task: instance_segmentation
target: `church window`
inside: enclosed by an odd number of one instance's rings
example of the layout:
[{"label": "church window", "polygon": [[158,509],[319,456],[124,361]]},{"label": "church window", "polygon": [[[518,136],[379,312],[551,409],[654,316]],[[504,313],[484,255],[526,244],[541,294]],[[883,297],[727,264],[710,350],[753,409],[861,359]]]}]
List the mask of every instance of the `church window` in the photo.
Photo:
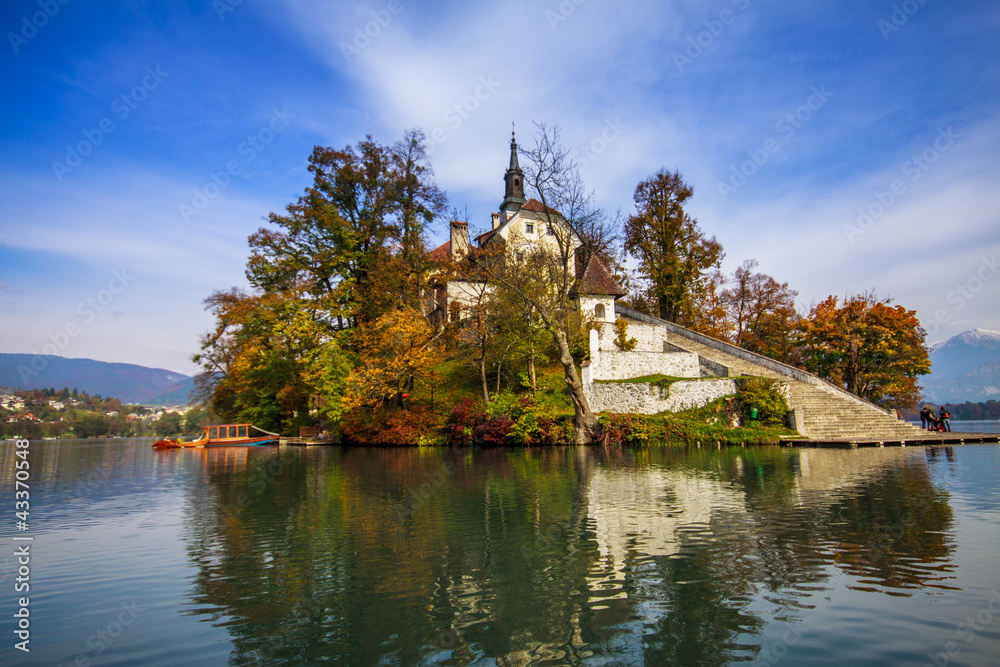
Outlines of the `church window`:
[{"label": "church window", "polygon": [[531,234],[534,232],[534,225],[532,224],[526,224],[526,233]]},{"label": "church window", "polygon": [[606,316],[605,306],[599,302],[595,307],[595,316],[600,319],[604,319]]}]

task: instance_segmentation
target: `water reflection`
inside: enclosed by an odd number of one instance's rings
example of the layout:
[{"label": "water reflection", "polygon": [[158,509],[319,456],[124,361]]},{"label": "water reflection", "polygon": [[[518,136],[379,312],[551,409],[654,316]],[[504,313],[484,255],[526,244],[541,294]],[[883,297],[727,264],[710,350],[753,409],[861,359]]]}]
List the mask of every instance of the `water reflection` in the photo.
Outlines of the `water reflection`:
[{"label": "water reflection", "polygon": [[843,451],[762,449],[677,451],[571,449],[462,451],[321,448],[305,450],[204,450],[196,455],[206,483],[187,495],[187,556],[197,565],[190,614],[226,627],[234,643],[230,664],[473,665],[610,665],[721,664],[754,659],[761,652],[761,635],[769,623],[798,621],[838,572],[849,576],[849,588],[882,596],[904,596],[924,587],[949,588],[952,575],[952,514],[948,494],[934,484],[924,457],[899,449]]}]

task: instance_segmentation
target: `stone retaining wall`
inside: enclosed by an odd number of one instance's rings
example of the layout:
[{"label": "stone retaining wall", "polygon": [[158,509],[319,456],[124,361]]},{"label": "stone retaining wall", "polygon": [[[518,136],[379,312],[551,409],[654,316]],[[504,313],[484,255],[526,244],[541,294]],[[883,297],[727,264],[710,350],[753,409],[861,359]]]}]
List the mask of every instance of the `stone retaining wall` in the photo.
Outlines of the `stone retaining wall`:
[{"label": "stone retaining wall", "polygon": [[[625,352],[618,349],[614,342],[614,331],[612,327],[604,326],[602,331],[590,330],[590,365],[585,371],[584,383],[596,380],[622,380],[658,374],[671,376],[696,378],[701,376],[698,355],[690,352],[662,352],[665,336],[656,331],[657,327],[633,327],[642,330],[634,332],[643,336],[641,350],[638,344],[636,350]],[[629,337],[635,337],[630,326]]]},{"label": "stone retaining wall", "polygon": [[585,388],[591,408],[595,412],[607,412],[641,414],[655,414],[666,411],[674,412],[703,406],[718,398],[735,394],[736,388],[734,381],[729,379],[677,381],[664,388],[659,387],[651,383],[585,383]]}]

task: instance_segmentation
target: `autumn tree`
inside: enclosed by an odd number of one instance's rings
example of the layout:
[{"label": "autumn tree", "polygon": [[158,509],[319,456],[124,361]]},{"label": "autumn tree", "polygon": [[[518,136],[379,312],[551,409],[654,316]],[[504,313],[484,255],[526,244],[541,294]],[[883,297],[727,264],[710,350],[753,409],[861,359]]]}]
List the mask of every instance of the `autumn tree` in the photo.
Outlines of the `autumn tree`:
[{"label": "autumn tree", "polygon": [[661,171],[654,176],[638,184],[634,194],[636,213],[629,217],[625,224],[624,249],[639,261],[639,272],[649,283],[650,295],[660,318],[684,325],[690,325],[694,319],[695,302],[706,286],[706,272],[718,266],[724,255],[721,244],[713,237],[707,238],[684,208],[693,193],[692,188],[684,182],[680,172]]},{"label": "autumn tree", "polygon": [[417,309],[407,308],[388,310],[372,324],[361,329],[356,338],[359,360],[348,379],[347,407],[377,408],[382,407],[403,408],[405,395],[413,391],[417,379],[429,373],[430,369],[437,360],[434,347],[435,331],[426,317]]},{"label": "autumn tree", "polygon": [[198,378],[198,389],[219,416],[287,429],[310,420],[314,408],[329,420],[337,420],[345,408],[346,381],[355,347],[370,339],[366,326],[378,332],[381,320],[387,313],[419,310],[426,268],[426,230],[445,206],[445,197],[434,183],[421,132],[413,129],[392,146],[381,145],[370,138],[342,149],[315,147],[308,163],[314,181],[284,214],[271,213],[270,224],[249,237],[251,250],[246,273],[253,291],[248,294],[236,289],[215,293],[205,302],[216,318],[216,327],[203,338],[201,352],[194,358],[205,370]]},{"label": "autumn tree", "polygon": [[294,292],[275,292],[250,295],[236,288],[215,293],[206,300],[206,305],[216,318],[215,329],[203,336],[201,350],[193,359],[205,369],[196,378],[196,390],[200,398],[205,399],[215,414],[229,421],[246,421],[266,429],[290,432],[295,426],[310,423],[310,397],[320,395],[328,403],[337,405],[341,402],[345,387],[318,383],[326,374],[339,368],[343,379],[346,375],[346,359],[338,341],[326,324],[326,313],[317,308],[317,301]]},{"label": "autumn tree", "polygon": [[731,339],[733,343],[745,349],[788,363],[798,363],[798,347],[795,338],[798,316],[795,306],[796,291],[789,288],[788,283],[780,283],[769,275],[755,271],[758,265],[757,260],[749,259],[735,270],[732,278],[721,294],[721,299],[727,311],[727,317],[732,326]]},{"label": "autumn tree", "polygon": [[[707,273],[704,277],[702,287],[693,298],[689,327],[694,330],[721,340],[731,341],[733,336],[733,323],[730,316],[725,291],[726,277],[717,269]],[[649,298],[642,299],[640,294],[636,296],[640,304],[649,308]],[[656,308],[641,311],[652,315]]]},{"label": "autumn tree", "polygon": [[420,130],[413,130],[392,147],[379,145],[369,137],[355,146],[339,149],[316,147],[308,164],[314,182],[296,202],[287,206],[287,215],[270,214],[271,228],[262,228],[250,237],[251,253],[246,274],[254,287],[265,292],[290,289],[293,285],[302,286],[311,297],[320,300],[339,328],[376,319],[388,309],[402,305],[419,307],[422,278],[425,274],[425,232],[435,217],[445,209],[445,197],[434,183]]},{"label": "autumn tree", "polygon": [[551,335],[544,327],[534,305],[522,299],[518,293],[500,286],[494,292],[489,304],[489,315],[496,340],[496,363],[498,371],[506,362],[522,384],[528,387],[532,393],[538,390],[537,365],[549,361],[553,343]]},{"label": "autumn tree", "polygon": [[[488,407],[490,402],[489,382],[487,376],[487,368],[493,342],[494,324],[491,314],[494,308],[490,298],[491,292],[489,283],[482,281],[469,281],[467,291],[470,302],[467,306],[457,337],[464,346],[468,360],[475,365],[478,374],[484,408]],[[457,306],[457,302],[452,302]]]},{"label": "autumn tree", "polygon": [[807,369],[842,386],[855,395],[887,408],[900,408],[914,406],[921,396],[917,378],[930,372],[930,363],[925,340],[926,334],[914,312],[901,306],[891,306],[891,301],[868,293],[845,298],[842,305],[836,296],[831,296],[813,308],[808,318],[801,322],[802,351]]}]

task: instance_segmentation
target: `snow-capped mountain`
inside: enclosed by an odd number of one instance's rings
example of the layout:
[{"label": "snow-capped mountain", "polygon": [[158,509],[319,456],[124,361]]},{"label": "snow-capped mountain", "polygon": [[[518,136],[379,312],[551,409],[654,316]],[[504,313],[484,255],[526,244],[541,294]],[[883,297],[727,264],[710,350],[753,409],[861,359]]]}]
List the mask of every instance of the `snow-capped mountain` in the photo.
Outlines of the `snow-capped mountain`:
[{"label": "snow-capped mountain", "polygon": [[1000,332],[986,329],[974,329],[952,337],[942,344],[934,347],[930,355],[932,375],[923,377],[921,383],[925,388],[924,397],[931,402],[977,402],[1000,399]]}]

